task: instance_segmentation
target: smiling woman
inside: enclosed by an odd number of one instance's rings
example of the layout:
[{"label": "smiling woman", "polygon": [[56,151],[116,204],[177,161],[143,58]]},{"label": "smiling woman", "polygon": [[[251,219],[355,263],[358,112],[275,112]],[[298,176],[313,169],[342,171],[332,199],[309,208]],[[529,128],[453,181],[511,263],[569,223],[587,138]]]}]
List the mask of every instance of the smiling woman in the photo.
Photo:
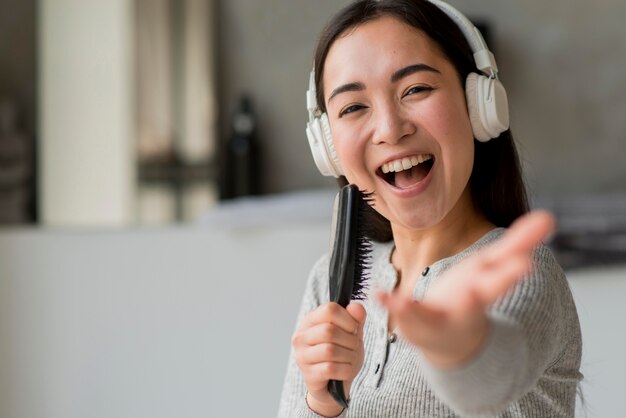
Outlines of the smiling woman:
[{"label": "smiling woman", "polygon": [[[376,191],[376,210],[394,225],[401,225],[411,228],[423,228],[437,224],[455,207],[457,211],[476,211],[472,204],[469,191],[464,193],[472,170],[474,149],[472,129],[466,108],[463,85],[454,67],[437,46],[422,32],[391,17],[381,17],[358,27],[347,36],[340,37],[335,41],[326,58],[323,74],[324,93],[332,91],[335,85],[344,85],[355,79],[364,87],[356,91],[344,92],[327,101],[327,110],[335,147],[348,181],[357,184],[363,189]],[[405,170],[403,160],[421,156],[431,156],[433,170],[422,171],[419,164],[413,170]],[[379,176],[385,164],[394,166],[395,175],[383,177]],[[415,204],[420,205],[420,211],[415,210]]]},{"label": "smiling woman", "polygon": [[[383,226],[370,235],[374,240],[369,300],[342,308],[328,302],[328,256],[323,257],[312,271],[302,305],[281,404],[280,416],[424,416],[486,415],[491,416],[573,416],[581,353],[581,340],[577,314],[563,271],[542,242],[554,229],[553,217],[545,212],[529,213],[519,162],[509,126],[506,92],[498,79],[498,67],[480,34],[462,14],[439,0],[361,0],[350,5],[333,18],[320,37],[307,99],[310,120],[306,131],[319,170],[375,194],[371,221]],[[347,410],[336,404],[326,388],[328,380],[343,380],[351,401]]]}]

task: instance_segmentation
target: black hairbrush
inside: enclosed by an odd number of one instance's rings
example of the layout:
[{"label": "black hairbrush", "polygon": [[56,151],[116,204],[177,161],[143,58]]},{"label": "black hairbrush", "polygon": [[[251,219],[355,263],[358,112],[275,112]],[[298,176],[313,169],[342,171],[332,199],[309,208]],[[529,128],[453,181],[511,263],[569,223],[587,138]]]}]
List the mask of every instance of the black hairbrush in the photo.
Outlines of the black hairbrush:
[{"label": "black hairbrush", "polygon": [[[335,203],[333,222],[333,232],[329,273],[329,285],[330,301],[335,302],[345,308],[352,299],[361,300],[365,298],[365,287],[370,265],[371,242],[366,236],[366,226],[363,218],[368,206],[372,204],[372,194],[362,193],[356,185],[350,184],[343,187],[338,194]],[[328,384],[328,389],[332,396],[342,407],[347,408],[348,404],[342,381],[332,380]]]}]

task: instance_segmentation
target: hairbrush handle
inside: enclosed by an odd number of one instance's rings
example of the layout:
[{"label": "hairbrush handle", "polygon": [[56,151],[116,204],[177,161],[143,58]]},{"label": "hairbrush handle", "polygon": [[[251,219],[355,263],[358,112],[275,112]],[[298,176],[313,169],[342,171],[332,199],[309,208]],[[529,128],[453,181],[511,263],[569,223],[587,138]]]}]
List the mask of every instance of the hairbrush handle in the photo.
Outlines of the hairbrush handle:
[{"label": "hairbrush handle", "polygon": [[[365,237],[363,226],[359,221],[362,216],[364,209],[368,204],[356,185],[350,184],[341,189],[335,201],[335,209],[333,219],[333,235],[331,240],[332,246],[329,274],[329,291],[330,301],[337,303],[344,308],[349,304],[351,299],[362,299],[365,276],[365,270],[369,263],[369,253],[371,249],[369,242]],[[328,390],[339,405],[345,408],[349,406],[342,381],[330,380],[328,384]]]},{"label": "hairbrush handle", "polygon": [[356,216],[359,194],[358,188],[354,185],[347,185],[340,190],[336,198],[333,220],[333,235],[331,245],[331,255],[329,273],[329,296],[331,302],[335,302],[345,308],[349,303],[352,296],[354,278],[356,266],[357,239],[356,232]]},{"label": "hairbrush handle", "polygon": [[349,404],[349,400],[347,398],[344,390],[344,386],[342,381],[334,380],[330,380],[327,387],[334,400],[341,406],[344,408],[348,408]]}]

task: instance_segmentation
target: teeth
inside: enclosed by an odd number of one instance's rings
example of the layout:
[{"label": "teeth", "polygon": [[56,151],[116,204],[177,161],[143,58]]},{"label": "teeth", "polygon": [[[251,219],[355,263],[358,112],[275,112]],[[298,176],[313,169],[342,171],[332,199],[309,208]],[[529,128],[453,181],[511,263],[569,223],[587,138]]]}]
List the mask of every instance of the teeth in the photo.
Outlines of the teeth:
[{"label": "teeth", "polygon": [[428,154],[421,154],[396,160],[383,164],[381,168],[383,173],[398,172],[410,169],[415,166],[428,160],[432,159],[432,155]]}]

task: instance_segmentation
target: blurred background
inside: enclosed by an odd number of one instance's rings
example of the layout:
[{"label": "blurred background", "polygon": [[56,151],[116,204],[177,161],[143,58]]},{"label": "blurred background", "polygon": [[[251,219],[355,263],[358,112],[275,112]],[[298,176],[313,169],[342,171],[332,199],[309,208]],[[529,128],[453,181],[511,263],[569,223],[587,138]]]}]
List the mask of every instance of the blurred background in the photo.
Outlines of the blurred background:
[{"label": "blurred background", "polygon": [[[116,0],[112,1],[30,0],[0,0],[0,157],[2,161],[0,219],[4,224],[114,226],[136,224],[168,223],[193,220],[222,199],[251,194],[272,194],[334,186],[333,182],[318,175],[308,150],[304,129],[307,116],[303,99],[317,34],[331,14],[349,1],[231,0]],[[485,29],[501,69],[501,75],[510,96],[513,130],[519,144],[533,198],[625,194],[626,165],[617,156],[626,155],[626,104],[625,45],[621,28],[626,9],[624,1],[602,0],[591,4],[582,0],[493,4],[487,0],[466,0],[455,4]]]},{"label": "blurred background", "polygon": [[[320,176],[311,158],[304,129],[307,118],[305,96],[315,42],[324,23],[349,0],[0,0],[0,417],[173,416],[274,416],[296,313],[308,268],[327,247],[334,181]],[[589,416],[617,417],[616,394],[625,392],[626,362],[612,363],[626,347],[626,338],[600,332],[622,316],[626,267],[626,44],[623,31],[626,9],[624,0],[570,0],[506,2],[487,0],[450,0],[482,29],[495,53],[511,106],[511,125],[521,153],[533,205],[554,210],[561,226],[551,245],[570,278],[585,331],[588,407],[580,409]],[[247,413],[237,410],[241,400],[228,385],[251,390],[241,396],[256,408]],[[248,334],[259,335],[251,354]],[[222,322],[223,312],[232,313],[230,327]]]}]

